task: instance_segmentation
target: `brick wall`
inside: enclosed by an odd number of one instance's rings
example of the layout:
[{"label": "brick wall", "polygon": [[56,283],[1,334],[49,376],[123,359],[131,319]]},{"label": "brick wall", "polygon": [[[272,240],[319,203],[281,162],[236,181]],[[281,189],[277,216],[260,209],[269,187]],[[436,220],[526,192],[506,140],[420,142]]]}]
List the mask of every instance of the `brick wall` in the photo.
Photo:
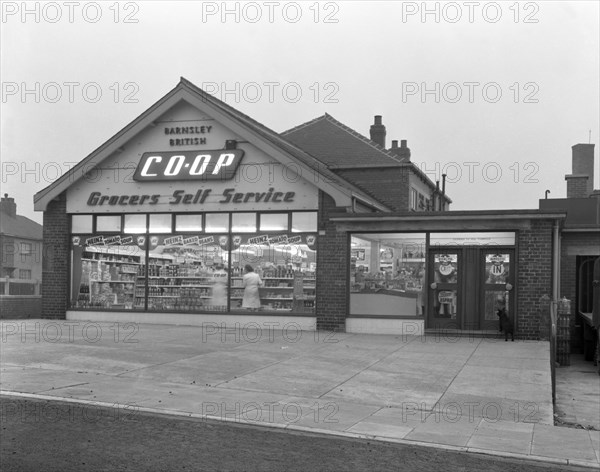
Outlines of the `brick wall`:
[{"label": "brick wall", "polygon": [[18,296],[0,296],[0,319],[16,319],[39,318],[41,317],[41,304],[42,300],[40,296],[26,296],[22,297]]},{"label": "brick wall", "polygon": [[329,214],[336,209],[334,200],[323,192],[319,192],[319,232],[325,231],[325,235],[318,235],[317,252],[317,279],[318,283],[316,304],[317,330],[340,331],[345,331],[345,322],[348,309],[347,305],[348,301],[347,284],[348,267],[349,241],[346,233],[338,233],[333,223],[329,222]]},{"label": "brick wall", "polygon": [[519,267],[517,287],[517,333],[521,339],[537,339],[539,334],[540,312],[540,305],[539,300],[542,295],[552,296],[552,244],[553,222],[532,220],[530,229],[518,231],[518,257]]},{"label": "brick wall", "polygon": [[335,171],[337,174],[356,185],[360,188],[380,201],[388,205],[395,211],[407,211],[409,208],[409,175],[410,171],[409,167],[403,167],[399,168],[352,169]]},{"label": "brick wall", "polygon": [[42,287],[42,318],[51,319],[65,319],[66,315],[69,286],[68,276],[69,272],[68,264],[70,259],[69,250],[69,218],[66,212],[66,195],[64,191],[59,197],[49,203],[43,217],[43,227],[44,249]]},{"label": "brick wall", "polygon": [[586,176],[566,176],[567,184],[567,198],[584,198],[588,197],[589,193],[588,188],[588,182],[589,178]]},{"label": "brick wall", "polygon": [[582,333],[580,328],[575,327],[579,324],[576,316],[577,304],[577,291],[576,287],[577,279],[577,255],[591,256],[600,255],[600,249],[598,246],[598,233],[562,233],[561,242],[560,297],[565,297],[571,301],[572,314],[571,321],[571,348],[572,352],[582,352],[583,347],[581,340]]}]

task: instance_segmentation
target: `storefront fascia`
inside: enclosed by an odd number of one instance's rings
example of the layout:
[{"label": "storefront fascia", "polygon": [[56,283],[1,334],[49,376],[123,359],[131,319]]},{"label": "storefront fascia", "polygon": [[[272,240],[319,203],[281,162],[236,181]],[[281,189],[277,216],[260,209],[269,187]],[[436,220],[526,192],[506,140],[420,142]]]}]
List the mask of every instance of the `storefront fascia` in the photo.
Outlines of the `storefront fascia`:
[{"label": "storefront fascia", "polygon": [[[35,209],[44,211],[58,197],[65,196],[69,228],[62,228],[70,243],[67,298],[66,319],[185,324],[219,323],[231,327],[247,322],[270,323],[276,329],[293,322],[298,329],[316,329],[318,214],[321,192],[331,196],[339,207],[352,208],[357,199],[366,205],[377,204],[334,182],[316,166],[307,165],[310,155],[296,157],[277,145],[277,139],[263,139],[266,128],[255,130],[224,114],[220,102],[211,107],[211,98],[198,96],[195,89],[183,80],[174,91],[74,168],[72,172],[35,196]],[[244,268],[249,264],[264,280],[255,301],[249,303],[242,284]]]},{"label": "storefront fascia", "polygon": [[[530,300],[534,291],[526,281],[530,261],[547,258],[548,271],[544,271],[542,283],[535,287],[535,294],[544,293],[556,299],[561,290],[558,285],[559,259],[557,251],[560,234],[558,229],[566,214],[559,212],[541,212],[537,210],[508,210],[504,211],[449,212],[420,214],[331,215],[338,231],[347,233],[350,243],[350,270],[348,275],[348,316],[345,327],[348,332],[401,334],[422,334],[427,330],[487,332],[498,330],[497,310],[504,307],[511,315],[516,328],[527,323],[535,307],[525,305],[524,300]],[[541,247],[535,232],[538,225],[543,225],[542,236],[549,242]],[[534,336],[524,332],[525,337]]]}]

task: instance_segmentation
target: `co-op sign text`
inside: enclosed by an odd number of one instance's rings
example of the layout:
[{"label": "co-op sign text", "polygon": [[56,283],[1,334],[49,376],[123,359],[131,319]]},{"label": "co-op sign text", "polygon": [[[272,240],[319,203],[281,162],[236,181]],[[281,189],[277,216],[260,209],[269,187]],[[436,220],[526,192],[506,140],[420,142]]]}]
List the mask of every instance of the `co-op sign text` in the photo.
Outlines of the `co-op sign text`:
[{"label": "co-op sign text", "polygon": [[244,154],[244,150],[233,149],[229,150],[214,150],[167,152],[160,153],[152,152],[143,154],[133,176],[133,180],[140,181],[189,180],[228,180],[233,178]]}]

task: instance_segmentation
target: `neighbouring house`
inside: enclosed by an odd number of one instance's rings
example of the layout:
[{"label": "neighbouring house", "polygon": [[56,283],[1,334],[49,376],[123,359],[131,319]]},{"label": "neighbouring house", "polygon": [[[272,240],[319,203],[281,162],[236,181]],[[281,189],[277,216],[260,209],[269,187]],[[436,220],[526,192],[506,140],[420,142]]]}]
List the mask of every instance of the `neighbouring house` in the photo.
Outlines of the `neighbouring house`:
[{"label": "neighbouring house", "polygon": [[0,201],[0,315],[2,319],[23,318],[40,318],[41,312],[42,253],[42,226],[28,218],[17,214],[17,206],[14,199],[5,194]]}]

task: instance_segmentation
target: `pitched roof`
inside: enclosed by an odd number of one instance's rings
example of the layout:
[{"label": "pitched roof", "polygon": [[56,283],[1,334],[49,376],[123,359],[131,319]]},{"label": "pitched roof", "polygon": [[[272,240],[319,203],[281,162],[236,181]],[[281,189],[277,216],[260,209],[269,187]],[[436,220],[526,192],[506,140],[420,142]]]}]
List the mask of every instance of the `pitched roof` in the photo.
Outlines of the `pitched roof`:
[{"label": "pitched roof", "polygon": [[[313,155],[334,171],[359,168],[367,169],[393,167],[407,167],[425,183],[433,189],[436,187],[433,181],[414,163],[408,159],[402,158],[391,152],[342,123],[327,113],[321,116],[281,133],[284,138]],[[453,201],[444,193],[442,198],[449,203]],[[364,192],[373,196],[373,192],[361,187]]]},{"label": "pitched roof", "polygon": [[0,234],[7,236],[18,237],[35,240],[42,240],[43,228],[40,224],[26,217],[20,215],[12,216],[4,212],[1,212],[0,217]]},{"label": "pitched roof", "polygon": [[354,168],[366,167],[370,168],[377,167],[396,167],[400,164],[409,162],[392,153],[335,119],[327,113],[324,115],[281,133],[284,138],[313,155],[324,163],[331,169]]},{"label": "pitched roof", "polygon": [[34,196],[35,210],[44,210],[49,202],[73,184],[75,176],[82,176],[86,165],[90,162],[99,163],[117,150],[145,128],[152,125],[156,119],[181,100],[184,100],[200,109],[204,109],[217,120],[273,157],[277,158],[288,159],[299,164],[301,168],[314,173],[310,174],[324,177],[312,180],[315,185],[333,197],[356,198],[368,206],[380,209],[389,209],[386,205],[364,192],[355,185],[332,172],[318,159],[283,138],[274,131],[209,94],[182,77],[177,86],[115,135],[90,154],[67,173]]}]

